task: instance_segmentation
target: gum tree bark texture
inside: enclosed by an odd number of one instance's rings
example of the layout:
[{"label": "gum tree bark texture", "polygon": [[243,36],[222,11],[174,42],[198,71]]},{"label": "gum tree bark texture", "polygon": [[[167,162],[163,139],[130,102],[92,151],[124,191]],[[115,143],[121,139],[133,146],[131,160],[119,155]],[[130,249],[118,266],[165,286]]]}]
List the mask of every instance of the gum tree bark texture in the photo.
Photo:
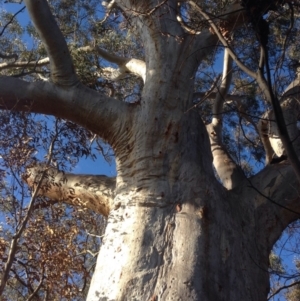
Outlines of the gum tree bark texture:
[{"label": "gum tree bark texture", "polygon": [[[208,133],[193,102],[194,79],[198,66],[214,48],[218,42],[218,36],[206,28],[199,35],[191,35],[184,30],[176,15],[178,1],[147,1],[119,0],[114,2],[130,19],[142,39],[145,49],[145,62],[125,59],[99,51],[107,58],[118,65],[124,72],[130,72],[143,78],[144,84],[141,101],[133,104],[125,103],[101,94],[86,87],[78,81],[66,43],[52,16],[46,0],[25,0],[31,17],[46,48],[52,71],[52,81],[31,83],[8,77],[0,77],[1,109],[11,109],[52,115],[72,121],[98,134],[112,146],[116,154],[117,174],[116,180],[99,177],[62,174],[50,168],[45,184],[44,195],[57,200],[87,207],[108,216],[108,223],[87,299],[89,301],[154,301],[162,300],[219,301],[223,300],[266,301],[269,290],[269,254],[274,244],[287,225],[299,217],[299,186],[288,160],[276,165],[269,165],[257,175],[248,179],[234,175],[237,171],[233,160],[225,158],[218,175],[227,181],[226,188],[216,180],[212,165],[214,152],[211,147]],[[26,181],[33,187],[40,167],[29,169]],[[222,158],[229,155],[224,151],[219,139],[212,139],[215,149],[222,151]],[[224,18],[237,17],[233,14],[224,14]],[[228,12],[236,10],[236,3],[233,10],[229,5]],[[223,97],[228,89],[224,88]]]}]

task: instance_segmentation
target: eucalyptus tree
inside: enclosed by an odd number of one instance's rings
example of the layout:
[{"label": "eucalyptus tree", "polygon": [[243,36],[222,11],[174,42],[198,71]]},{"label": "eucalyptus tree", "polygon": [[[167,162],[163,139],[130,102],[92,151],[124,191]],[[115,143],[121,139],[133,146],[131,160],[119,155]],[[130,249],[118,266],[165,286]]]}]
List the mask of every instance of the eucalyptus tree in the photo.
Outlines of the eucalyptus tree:
[{"label": "eucalyptus tree", "polygon": [[[58,148],[53,159],[48,153],[47,164],[36,164],[32,161],[33,151],[23,161],[26,174],[23,178],[36,195],[42,195],[49,200],[91,210],[108,218],[87,300],[266,300],[269,292],[269,256],[274,244],[286,228],[299,217],[299,132],[297,126],[299,115],[298,93],[299,85],[298,65],[299,7],[297,1],[184,1],[163,0],[153,1],[113,0],[108,3],[65,1],[24,0],[33,25],[29,32],[34,37],[35,51],[30,52],[26,43],[11,39],[7,31],[13,23],[10,19],[3,24],[2,37],[7,41],[1,47],[0,109],[15,112],[50,115],[65,120],[70,130],[77,125],[85,129],[76,131],[78,139],[83,137],[79,148]],[[59,156],[64,153],[73,155],[88,154],[86,143],[99,138],[107,142],[114,151],[117,169],[116,177],[69,174],[59,169],[70,156]],[[221,60],[224,51],[222,75],[218,77],[212,70],[213,65]],[[254,159],[261,160],[264,153],[266,165],[259,172]],[[7,280],[9,264],[5,265],[1,283],[3,288]],[[98,10],[105,6],[106,12],[100,21]],[[119,47],[123,40],[128,41],[128,47]]]}]

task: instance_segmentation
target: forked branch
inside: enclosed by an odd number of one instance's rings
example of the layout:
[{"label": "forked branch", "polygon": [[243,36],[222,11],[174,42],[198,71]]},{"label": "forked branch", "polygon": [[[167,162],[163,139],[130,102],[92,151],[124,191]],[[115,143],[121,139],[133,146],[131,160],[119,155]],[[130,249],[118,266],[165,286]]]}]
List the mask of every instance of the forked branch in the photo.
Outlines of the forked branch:
[{"label": "forked branch", "polygon": [[243,174],[237,165],[231,157],[227,151],[222,141],[222,122],[223,106],[225,98],[228,93],[230,87],[232,76],[232,59],[229,55],[228,51],[225,49],[224,55],[224,59],[223,74],[221,84],[216,94],[213,110],[213,118],[211,124],[207,125],[207,129],[209,136],[211,145],[211,149],[213,156],[213,163],[217,173],[222,183],[227,189],[231,189],[237,186],[243,178]]},{"label": "forked branch", "polygon": [[[278,99],[275,95],[272,89],[271,77],[269,68],[268,55],[268,22],[260,16],[258,25],[255,26],[256,34],[261,46],[259,67],[257,72],[252,71],[242,63],[231,47],[219,28],[202,8],[192,1],[190,1],[193,5],[209,23],[217,35],[219,39],[226,48],[238,67],[254,79],[256,80],[259,86],[264,93],[267,99],[272,105],[278,128],[279,136],[287,153],[288,156],[299,181],[300,181],[300,162],[294,149],[286,127],[284,116]],[[265,77],[263,71],[264,66],[266,70],[267,80]]]}]

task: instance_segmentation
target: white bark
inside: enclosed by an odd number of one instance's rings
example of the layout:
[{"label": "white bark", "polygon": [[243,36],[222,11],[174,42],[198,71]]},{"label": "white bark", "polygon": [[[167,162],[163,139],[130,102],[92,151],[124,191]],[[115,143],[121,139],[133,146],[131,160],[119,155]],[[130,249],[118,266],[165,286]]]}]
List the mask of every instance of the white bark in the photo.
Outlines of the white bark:
[{"label": "white bark", "polygon": [[5,62],[0,64],[0,70],[3,70],[13,68],[20,68],[39,67],[44,66],[48,64],[49,64],[50,61],[49,58],[46,58],[35,61],[23,61]]},{"label": "white bark", "polygon": [[[285,157],[286,153],[283,143],[281,139],[273,110],[268,110],[261,118],[258,124],[258,127],[263,145],[266,153],[266,164],[270,164],[275,155],[280,158],[283,154]],[[281,105],[285,122],[292,145],[296,152],[298,157],[300,157],[300,132],[297,126],[300,114],[300,108],[299,97],[295,93],[293,98],[290,93],[285,92]],[[294,92],[298,87],[293,87]]]},{"label": "white bark", "polygon": [[243,177],[243,173],[231,157],[227,151],[222,141],[222,122],[223,106],[231,84],[232,72],[232,59],[229,55],[228,51],[225,49],[224,53],[223,72],[221,83],[216,94],[216,96],[213,108],[213,116],[211,124],[207,125],[207,129],[210,140],[211,147],[211,151],[213,156],[213,163],[217,173],[224,187],[230,190],[237,186],[242,181]]},{"label": "white bark", "polygon": [[285,90],[281,98],[282,101],[287,98],[292,98],[299,99],[300,93],[300,73],[298,73],[296,78]]},{"label": "white bark", "polygon": [[77,78],[67,44],[51,12],[48,4],[46,0],[24,0],[29,14],[32,21],[40,37],[43,42],[51,62],[51,77],[53,82],[63,86],[71,86],[78,82]]},{"label": "white bark", "polygon": [[110,14],[112,10],[115,6],[115,0],[111,0],[109,3],[105,1],[102,1],[102,5],[106,8],[106,12],[104,17],[101,21],[100,23],[104,23],[106,21]]},{"label": "white bark", "polygon": [[96,46],[96,47],[87,46],[80,48],[80,51],[90,52],[91,51],[96,51],[96,53],[106,60],[119,66],[119,68],[115,69],[110,67],[104,68],[104,72],[108,73],[107,77],[112,80],[118,80],[123,78],[129,74],[132,74],[142,78],[145,83],[146,77],[146,66],[144,61],[138,59],[121,57],[110,53],[101,48]]},{"label": "white bark", "polygon": [[[98,134],[113,145],[120,143],[126,139],[126,134],[120,132],[126,127],[130,127],[131,119],[131,106],[125,103],[98,93],[82,85],[78,84],[77,86],[65,88],[48,82],[40,82],[30,83],[11,77],[0,77],[0,109],[16,110],[30,112],[52,115],[69,120],[81,125]],[[121,140],[118,135],[122,135]]]},{"label": "white bark", "polygon": [[[275,122],[275,120],[271,121],[271,111],[267,111],[261,118],[258,123],[258,129],[261,141],[263,145],[266,154],[265,163],[268,164],[271,162],[274,156],[274,148],[273,150],[274,145],[272,146],[270,142],[271,141],[270,136],[270,124]],[[272,135],[274,136],[274,132]]]},{"label": "white bark", "polygon": [[39,194],[53,200],[67,203],[72,205],[90,209],[107,217],[109,213],[113,208],[113,202],[115,186],[115,179],[99,175],[78,175],[61,172],[53,168],[40,166],[36,166],[27,169],[26,175],[22,177],[33,190],[39,182],[42,174],[46,170],[43,180],[40,187]]}]

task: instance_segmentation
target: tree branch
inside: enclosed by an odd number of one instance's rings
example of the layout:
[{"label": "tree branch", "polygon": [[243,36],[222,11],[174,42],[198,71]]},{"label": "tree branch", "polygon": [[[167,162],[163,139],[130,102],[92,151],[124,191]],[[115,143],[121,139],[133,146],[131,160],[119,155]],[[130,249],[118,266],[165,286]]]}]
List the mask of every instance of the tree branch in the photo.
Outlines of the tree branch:
[{"label": "tree branch", "polygon": [[[74,122],[90,130],[109,142],[112,146],[117,144],[124,126],[130,127],[132,109],[130,109],[131,105],[106,96],[99,93],[80,84],[76,86],[67,88],[58,86],[49,82],[40,82],[30,83],[11,77],[0,77],[0,109],[7,110],[23,111],[51,115]],[[122,134],[123,139],[127,138]]]},{"label": "tree branch", "polygon": [[282,101],[288,98],[293,97],[297,98],[298,100],[300,97],[300,73],[298,73],[297,76],[297,78],[292,82],[290,84],[285,90],[281,97],[281,101]]},{"label": "tree branch", "polygon": [[29,301],[34,300],[34,296],[35,297],[42,286],[44,278],[44,269],[43,269],[41,274],[41,276],[42,274],[41,279],[34,291],[32,292],[26,301]]},{"label": "tree branch", "polygon": [[222,129],[222,120],[223,106],[225,99],[230,87],[232,79],[232,69],[233,61],[229,54],[228,50],[226,48],[224,51],[223,72],[221,84],[216,95],[216,96],[213,108],[213,116],[212,123],[219,126],[221,131]]},{"label": "tree branch", "polygon": [[258,127],[258,130],[260,137],[262,143],[266,154],[265,161],[266,164],[270,164],[271,161],[274,155],[274,151],[273,149],[269,137],[270,139],[270,122],[272,122],[271,119],[271,112],[269,109],[267,112],[266,111],[260,120],[259,118],[257,129]]},{"label": "tree branch", "polygon": [[231,189],[237,186],[243,178],[243,174],[237,165],[226,150],[225,146],[223,145],[222,138],[222,120],[223,106],[225,98],[229,90],[231,82],[232,76],[232,60],[226,48],[224,52],[223,74],[221,84],[217,93],[213,109],[213,118],[211,123],[207,127],[208,134],[210,139],[212,155],[213,155],[213,163],[217,173],[222,183],[227,189]]},{"label": "tree branch", "polygon": [[109,52],[97,46],[95,47],[88,46],[80,48],[80,51],[90,52],[96,50],[96,53],[106,60],[119,66],[119,69],[115,70],[117,69],[109,68],[116,72],[117,76],[111,78],[112,80],[116,80],[120,79],[124,77],[129,73],[130,73],[142,78],[145,84],[146,76],[146,65],[144,61],[138,59],[130,58],[126,58],[112,54]]},{"label": "tree branch", "polygon": [[[256,31],[261,47],[260,59],[258,71],[254,72],[247,67],[242,63],[234,52],[231,48],[228,42],[223,35],[221,31],[214,22],[210,19],[209,15],[202,10],[201,7],[196,4],[192,1],[189,1],[201,14],[210,24],[213,29],[222,43],[226,48],[233,59],[240,69],[256,80],[259,86],[262,90],[268,100],[272,105],[274,113],[278,128],[279,136],[282,142],[293,167],[299,181],[300,181],[300,162],[290,140],[288,131],[286,127],[285,120],[282,111],[281,107],[278,100],[275,96],[272,89],[270,70],[269,71],[268,52],[267,46],[268,40],[268,26],[266,31],[267,22],[261,18],[259,29],[256,25]],[[263,62],[266,68],[267,80],[264,77],[262,66]],[[265,150],[269,153],[269,149]],[[269,146],[265,143],[264,145]]]},{"label": "tree branch", "polygon": [[10,19],[3,27],[0,33],[0,36],[2,36],[6,29],[13,21],[16,17],[17,15],[24,11],[25,7],[25,6],[23,7],[13,15]]},{"label": "tree branch", "polygon": [[300,162],[298,158],[297,154],[292,144],[287,127],[285,119],[280,103],[278,99],[275,95],[273,91],[271,79],[271,74],[269,66],[268,52],[268,48],[267,44],[261,43],[261,47],[264,54],[267,79],[267,81],[261,71],[259,69],[257,81],[260,87],[264,93],[268,100],[272,105],[273,110],[278,129],[279,137],[281,140],[287,155],[292,165],[299,182],[300,182]]},{"label": "tree branch", "polygon": [[45,58],[37,61],[29,61],[31,62],[25,61],[6,62],[0,64],[0,70],[8,69],[13,68],[20,68],[39,67],[44,66],[48,64],[49,64],[50,61],[49,58]]},{"label": "tree branch", "polygon": [[102,2],[102,4],[106,9],[105,15],[103,19],[99,22],[101,24],[105,22],[108,18],[112,10],[115,6],[115,0],[112,0],[108,3],[105,1]]},{"label": "tree branch", "polygon": [[[210,92],[209,94],[206,92],[195,92],[193,95],[194,100],[196,101],[197,99],[205,97],[205,99],[215,99],[217,95],[218,92]],[[238,102],[242,100],[242,99],[246,97],[246,95],[241,95],[227,94],[225,95],[224,96],[224,100],[227,101],[231,101]]]},{"label": "tree branch", "polygon": [[[44,196],[52,200],[66,203],[72,205],[90,209],[107,217],[113,206],[114,191],[116,183],[114,178],[110,178],[103,175],[78,175],[65,173],[53,168],[47,168],[45,176],[41,184],[41,187],[39,191],[39,196]],[[36,166],[27,169],[27,173],[23,178],[30,187],[33,188],[40,182],[41,175],[44,169],[42,166]]]},{"label": "tree branch", "polygon": [[270,295],[267,300],[271,300],[276,295],[283,290],[285,290],[300,284],[300,281],[294,281],[294,282],[287,285],[284,285],[275,290],[275,292]]},{"label": "tree branch", "polygon": [[50,10],[47,0],[24,0],[31,19],[45,47],[50,59],[51,73],[51,77],[53,82],[59,85],[66,86],[71,86],[78,82],[78,78],[77,78],[67,44]]},{"label": "tree branch", "polygon": [[257,225],[258,244],[263,243],[270,252],[274,244],[279,238],[285,228],[292,222],[300,218],[300,193],[299,184],[291,166],[286,160],[278,164],[266,166],[263,170],[251,178],[244,181],[242,194],[239,194],[239,198],[245,200],[246,203],[252,202],[255,208],[255,217]]},{"label": "tree branch", "polygon": [[[208,21],[214,32],[217,36],[235,62],[239,68],[252,77],[255,78],[257,77],[256,73],[251,70],[245,65],[240,61],[238,57],[230,46],[228,42],[224,36],[221,31],[208,14],[202,10],[202,8],[193,1],[189,1],[190,4]],[[232,30],[240,23],[241,23],[241,19],[240,21],[235,23],[233,28],[230,27],[232,26],[227,25],[226,28],[226,35]],[[244,24],[244,22],[243,15],[238,18],[242,19]],[[238,9],[237,12],[241,14],[241,9]],[[230,11],[226,14],[230,15]],[[231,18],[233,18],[233,15],[231,15]],[[238,4],[240,8],[242,7]],[[227,16],[228,20],[230,18]]]},{"label": "tree branch", "polygon": [[16,54],[8,54],[0,53],[0,58],[5,59],[12,59],[16,60],[18,59],[18,55]]}]

